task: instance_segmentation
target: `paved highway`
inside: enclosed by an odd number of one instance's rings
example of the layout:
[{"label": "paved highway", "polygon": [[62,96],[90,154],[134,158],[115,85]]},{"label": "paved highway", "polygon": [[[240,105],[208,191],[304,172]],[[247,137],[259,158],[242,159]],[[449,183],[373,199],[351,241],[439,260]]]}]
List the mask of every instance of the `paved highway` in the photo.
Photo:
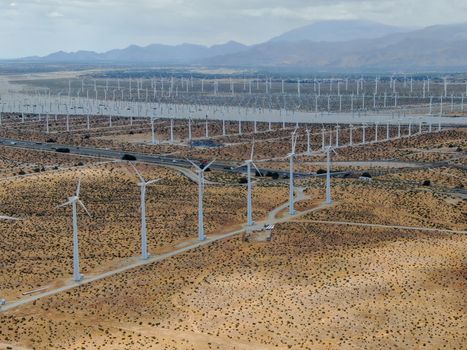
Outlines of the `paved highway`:
[{"label": "paved highway", "polygon": [[[16,148],[50,152],[56,152],[60,149],[66,149],[70,151],[66,154],[111,159],[116,159],[121,160],[124,155],[131,155],[135,157],[137,161],[142,162],[167,166],[173,166],[190,168],[192,166],[188,160],[166,155],[155,155],[121,151],[109,149],[92,148],[58,144],[54,143],[46,143],[4,138],[0,138],[0,145]],[[214,170],[224,171],[228,172],[241,173],[245,172],[245,167],[236,168],[238,163],[222,161],[217,161],[212,164],[210,168]],[[264,168],[260,168],[261,173],[266,174],[269,172],[277,172],[281,177],[288,176],[289,172],[285,170],[279,170]],[[323,176],[311,173],[294,172],[294,177],[304,177]],[[331,176],[342,176],[349,172],[336,172]]]}]

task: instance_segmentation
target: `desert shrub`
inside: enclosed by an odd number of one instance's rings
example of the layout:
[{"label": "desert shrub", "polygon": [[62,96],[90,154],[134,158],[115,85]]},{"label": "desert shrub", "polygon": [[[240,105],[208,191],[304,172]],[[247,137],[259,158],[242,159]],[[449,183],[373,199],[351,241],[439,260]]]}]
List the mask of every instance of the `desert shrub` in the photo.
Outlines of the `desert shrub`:
[{"label": "desert shrub", "polygon": [[245,184],[248,183],[248,179],[245,177],[243,177],[239,179],[239,183],[241,184]]},{"label": "desert shrub", "polygon": [[431,181],[429,180],[424,180],[422,184],[424,186],[431,186]]}]

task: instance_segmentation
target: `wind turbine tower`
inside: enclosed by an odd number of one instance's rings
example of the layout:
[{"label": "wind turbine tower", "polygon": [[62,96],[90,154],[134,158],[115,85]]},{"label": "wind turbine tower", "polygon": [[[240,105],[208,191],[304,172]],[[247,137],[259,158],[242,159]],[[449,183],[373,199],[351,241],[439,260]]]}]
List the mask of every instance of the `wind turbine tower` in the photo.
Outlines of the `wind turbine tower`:
[{"label": "wind turbine tower", "polygon": [[205,166],[201,167],[197,165],[193,162],[189,160],[189,161],[195,168],[198,174],[198,240],[202,241],[206,240],[204,229],[204,218],[203,205],[204,185],[205,187],[204,180],[204,173],[214,162],[214,160]]},{"label": "wind turbine tower", "polygon": [[290,153],[286,156],[289,158],[289,172],[290,170],[289,177],[289,212],[290,216],[295,214],[294,203],[294,158],[296,154],[295,155],[296,144],[298,136],[296,130],[292,133],[292,140],[291,144],[292,148]]},{"label": "wind turbine tower", "polygon": [[147,245],[147,235],[146,212],[146,190],[147,186],[151,185],[157,182],[161,181],[161,179],[157,179],[148,181],[147,182],[141,174],[132,163],[130,163],[137,175],[140,181],[138,185],[140,188],[140,196],[141,202],[140,206],[141,222],[140,233],[141,231],[141,255],[143,260],[147,260],[149,256]]},{"label": "wind turbine tower", "polygon": [[248,226],[252,226],[254,224],[253,220],[252,201],[252,189],[251,172],[251,168],[252,164],[253,166],[256,170],[261,175],[260,171],[254,163],[253,161],[254,151],[254,139],[253,141],[250,159],[246,160],[244,164],[247,168],[247,224]]},{"label": "wind turbine tower", "polygon": [[327,146],[326,149],[327,168],[326,177],[326,204],[332,204],[331,193],[331,178],[330,174],[331,170],[331,152],[332,152],[336,153],[332,146]]},{"label": "wind turbine tower", "polygon": [[69,197],[67,202],[57,207],[59,208],[70,205],[72,206],[72,213],[73,235],[73,281],[78,282],[82,280],[82,276],[80,273],[79,250],[78,233],[78,226],[77,207],[78,203],[91,218],[90,213],[79,198],[80,192],[81,181],[79,179],[76,191],[74,196]]},{"label": "wind turbine tower", "polygon": [[311,138],[311,129],[310,131],[307,127],[306,129],[307,139],[307,149],[306,154],[307,156],[311,156],[312,155]]}]

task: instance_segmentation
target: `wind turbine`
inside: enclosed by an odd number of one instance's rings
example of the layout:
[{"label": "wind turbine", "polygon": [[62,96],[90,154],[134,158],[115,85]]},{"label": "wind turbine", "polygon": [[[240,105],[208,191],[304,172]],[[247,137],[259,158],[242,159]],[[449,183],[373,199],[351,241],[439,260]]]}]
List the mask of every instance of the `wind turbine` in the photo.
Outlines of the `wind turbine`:
[{"label": "wind turbine", "polygon": [[326,204],[332,204],[331,193],[331,178],[330,174],[331,168],[331,151],[337,154],[332,146],[327,146],[326,149],[327,168],[326,177]]},{"label": "wind turbine", "polygon": [[253,220],[252,205],[252,192],[251,171],[251,166],[253,165],[260,175],[261,177],[261,173],[260,171],[254,163],[253,161],[254,149],[254,140],[253,140],[250,159],[246,160],[245,163],[240,166],[247,166],[247,187],[248,191],[247,196],[247,224],[248,226],[252,226],[254,224]]},{"label": "wind turbine", "polygon": [[308,127],[306,128],[307,140],[307,150],[305,154],[308,156],[310,156],[312,155],[311,140],[311,130],[308,129]]},{"label": "wind turbine", "polygon": [[202,241],[206,240],[204,229],[203,203],[204,185],[204,172],[213,164],[215,160],[211,161],[210,163],[203,167],[201,167],[189,160],[188,161],[196,168],[196,172],[198,173],[198,240]]},{"label": "wind turbine", "polygon": [[82,207],[89,217],[91,217],[89,212],[82,202],[79,197],[80,192],[81,180],[78,181],[76,192],[74,196],[69,197],[67,202],[57,207],[58,208],[64,207],[70,205],[72,206],[72,212],[73,234],[73,281],[77,282],[81,281],[82,277],[80,273],[79,256],[78,230],[77,205],[78,204]]},{"label": "wind turbine", "polygon": [[154,119],[153,117],[150,117],[151,129],[151,142],[153,145],[157,144],[156,133]]},{"label": "wind turbine", "polygon": [[144,178],[141,174],[136,168],[133,163],[130,163],[137,175],[140,180],[138,184],[140,188],[140,194],[141,202],[140,206],[141,220],[141,229],[140,227],[141,235],[141,255],[143,260],[147,260],[149,256],[147,245],[147,236],[146,213],[146,187],[162,180],[163,179],[158,179],[147,181]]},{"label": "wind turbine", "polygon": [[292,140],[291,144],[292,148],[290,153],[286,156],[289,158],[289,172],[290,170],[289,177],[289,212],[290,216],[295,214],[294,203],[294,161],[296,144],[298,136],[296,132],[298,130],[294,130],[292,134]]},{"label": "wind turbine", "polygon": [[14,217],[6,216],[0,216],[0,220],[9,221],[19,221],[20,219]]}]

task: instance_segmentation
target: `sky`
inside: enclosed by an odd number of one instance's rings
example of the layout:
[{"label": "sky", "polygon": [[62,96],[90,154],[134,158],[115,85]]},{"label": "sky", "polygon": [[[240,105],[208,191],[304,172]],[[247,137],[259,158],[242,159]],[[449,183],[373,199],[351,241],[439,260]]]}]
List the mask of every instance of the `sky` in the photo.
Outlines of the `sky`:
[{"label": "sky", "polygon": [[143,46],[154,43],[173,44],[189,43],[211,45],[233,40],[248,44],[260,43],[291,29],[322,20],[349,19],[360,19],[371,20],[387,24],[408,27],[421,27],[436,24],[467,22],[467,0],[7,0],[0,0],[0,58],[12,58],[47,54],[61,50],[66,51],[89,50],[101,52],[134,44]]}]

